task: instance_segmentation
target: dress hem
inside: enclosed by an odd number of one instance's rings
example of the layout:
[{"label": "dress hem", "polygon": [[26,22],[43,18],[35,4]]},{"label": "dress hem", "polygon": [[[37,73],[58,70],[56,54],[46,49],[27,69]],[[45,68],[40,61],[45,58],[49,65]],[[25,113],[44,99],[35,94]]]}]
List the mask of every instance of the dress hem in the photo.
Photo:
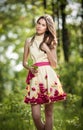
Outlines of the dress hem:
[{"label": "dress hem", "polygon": [[33,98],[31,99],[27,97],[25,97],[24,102],[27,104],[41,104],[39,105],[43,104],[47,104],[57,102],[63,100],[63,101],[66,100],[66,96],[68,96],[64,93],[65,94],[55,97],[49,97],[49,99],[45,99],[39,98],[41,99],[37,98],[38,99]]}]

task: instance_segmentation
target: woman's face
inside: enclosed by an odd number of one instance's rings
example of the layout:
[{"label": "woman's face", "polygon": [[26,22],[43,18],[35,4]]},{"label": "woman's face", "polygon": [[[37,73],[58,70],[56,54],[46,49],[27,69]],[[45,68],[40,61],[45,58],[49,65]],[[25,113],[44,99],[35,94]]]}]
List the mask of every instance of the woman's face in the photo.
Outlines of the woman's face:
[{"label": "woman's face", "polygon": [[38,34],[42,34],[46,32],[47,28],[46,21],[42,18],[39,20],[38,21],[36,25],[36,33]]}]

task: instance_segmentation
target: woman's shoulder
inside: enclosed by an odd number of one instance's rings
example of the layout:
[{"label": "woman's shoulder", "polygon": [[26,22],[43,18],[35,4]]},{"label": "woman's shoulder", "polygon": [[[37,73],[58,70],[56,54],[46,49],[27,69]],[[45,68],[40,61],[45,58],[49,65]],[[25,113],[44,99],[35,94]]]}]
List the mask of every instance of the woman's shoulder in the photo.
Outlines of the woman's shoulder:
[{"label": "woman's shoulder", "polygon": [[25,42],[28,43],[32,42],[31,41],[32,37],[28,37],[30,38],[26,38]]},{"label": "woman's shoulder", "polygon": [[25,43],[26,46],[29,46],[31,42],[32,37],[28,37],[30,38],[26,38]]}]

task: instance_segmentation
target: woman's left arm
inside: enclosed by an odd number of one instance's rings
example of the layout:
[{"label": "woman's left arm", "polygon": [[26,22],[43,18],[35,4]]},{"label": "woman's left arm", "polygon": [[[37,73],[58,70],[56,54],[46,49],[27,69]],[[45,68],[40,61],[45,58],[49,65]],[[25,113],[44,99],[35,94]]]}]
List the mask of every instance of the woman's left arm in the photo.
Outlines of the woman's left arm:
[{"label": "woman's left arm", "polygon": [[44,43],[43,44],[42,48],[47,54],[47,56],[50,63],[53,68],[55,68],[57,65],[57,60],[56,47],[50,50],[48,46]]}]

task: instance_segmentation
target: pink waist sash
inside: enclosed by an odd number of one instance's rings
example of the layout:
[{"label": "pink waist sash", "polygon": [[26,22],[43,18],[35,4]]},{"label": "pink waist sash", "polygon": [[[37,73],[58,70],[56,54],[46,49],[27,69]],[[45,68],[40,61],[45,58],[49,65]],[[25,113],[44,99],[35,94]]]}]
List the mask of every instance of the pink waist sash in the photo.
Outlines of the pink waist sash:
[{"label": "pink waist sash", "polygon": [[43,66],[50,65],[50,62],[37,62],[39,63],[35,63],[34,65],[39,66]]}]

